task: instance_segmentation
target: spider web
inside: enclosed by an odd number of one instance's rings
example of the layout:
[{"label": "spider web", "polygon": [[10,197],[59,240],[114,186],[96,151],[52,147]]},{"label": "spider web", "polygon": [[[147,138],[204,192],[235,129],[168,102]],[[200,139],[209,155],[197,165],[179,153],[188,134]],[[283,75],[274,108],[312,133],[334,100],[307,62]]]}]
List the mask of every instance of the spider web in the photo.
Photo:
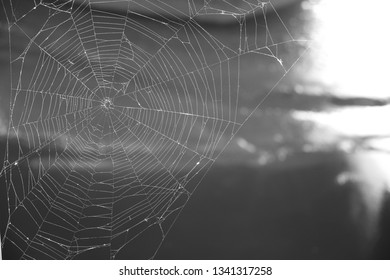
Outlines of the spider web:
[{"label": "spider web", "polygon": [[[258,56],[273,60],[280,70],[280,80],[286,75],[297,60],[284,62],[278,51],[298,42],[290,33],[270,2],[252,1],[184,1],[177,7],[155,0],[73,2],[61,1],[5,1],[3,5],[9,27],[11,83],[9,124],[5,157],[0,179],[3,197],[7,197],[6,208],[1,214],[1,229],[3,257],[20,259],[135,258],[153,258],[174,222],[206,172],[250,115],[240,113],[242,100],[240,96],[242,58],[249,55]],[[228,39],[222,38],[214,28],[201,22],[210,17],[230,18]],[[266,10],[272,10],[277,16],[273,24],[278,25],[284,38],[275,38],[269,28]],[[117,1],[127,5],[127,10],[123,13],[109,9]],[[263,101],[273,89],[264,95]],[[259,101],[251,110],[259,106]]]}]

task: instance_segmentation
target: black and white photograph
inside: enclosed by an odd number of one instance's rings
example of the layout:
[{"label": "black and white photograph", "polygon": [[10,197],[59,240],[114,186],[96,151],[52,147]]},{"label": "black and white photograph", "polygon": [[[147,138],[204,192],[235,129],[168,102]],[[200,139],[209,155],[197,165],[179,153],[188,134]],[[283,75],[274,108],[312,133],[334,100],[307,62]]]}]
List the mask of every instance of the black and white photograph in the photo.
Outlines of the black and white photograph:
[{"label": "black and white photograph", "polygon": [[[347,260],[390,260],[390,107],[389,72],[390,58],[389,17],[390,5],[385,1],[317,0],[1,0],[0,13],[0,229],[1,260],[125,260],[131,266],[131,260]],[[260,270],[271,277],[271,269]]]}]

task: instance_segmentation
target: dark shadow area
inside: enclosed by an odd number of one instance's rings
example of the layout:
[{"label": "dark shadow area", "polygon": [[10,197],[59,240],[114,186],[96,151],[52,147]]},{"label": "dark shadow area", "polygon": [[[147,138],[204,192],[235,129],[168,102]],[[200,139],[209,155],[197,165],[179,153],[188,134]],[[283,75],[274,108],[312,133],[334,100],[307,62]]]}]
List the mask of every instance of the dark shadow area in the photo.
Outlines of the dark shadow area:
[{"label": "dark shadow area", "polygon": [[[357,183],[351,183],[341,186],[334,180],[339,173],[348,171],[351,167],[343,155],[331,153],[300,154],[287,162],[263,167],[239,166],[214,166],[210,171],[185,208],[157,254],[156,259],[368,259],[372,257],[374,236],[367,235],[367,231],[371,226],[369,207],[365,204],[361,188],[375,188],[375,186],[361,186]],[[379,228],[381,239],[377,246],[376,258],[388,259],[388,249],[385,245],[389,238],[387,224],[389,201],[382,212],[383,219]],[[360,214],[354,215],[357,207]]]},{"label": "dark shadow area", "polygon": [[376,259],[383,259],[390,260],[390,194],[388,191],[384,197],[384,204],[382,212],[380,216],[379,235],[376,245],[374,249],[373,258]]}]

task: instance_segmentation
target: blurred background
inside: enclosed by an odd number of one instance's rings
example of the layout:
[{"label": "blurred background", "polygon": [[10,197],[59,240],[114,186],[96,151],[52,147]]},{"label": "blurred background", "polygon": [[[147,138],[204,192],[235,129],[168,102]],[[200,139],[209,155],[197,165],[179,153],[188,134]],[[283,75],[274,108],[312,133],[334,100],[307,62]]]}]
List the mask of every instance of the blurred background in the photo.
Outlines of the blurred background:
[{"label": "blurred background", "polygon": [[[221,153],[208,171],[175,222],[155,255],[157,259],[390,259],[390,165],[389,90],[387,81],[390,43],[388,32],[388,5],[385,1],[319,0],[271,0],[272,8],[256,13],[254,17],[263,18],[266,13],[269,32],[276,43],[295,38],[291,45],[278,44],[272,59],[267,59],[265,55],[258,58],[243,55],[241,59],[238,112],[244,123],[226,147],[218,148]],[[4,0],[1,14],[0,45],[0,130],[2,158],[6,149],[10,112],[10,49],[18,48],[18,43],[25,44],[21,39],[9,44],[9,32],[19,32],[15,29],[8,29],[9,6]],[[237,18],[230,15],[218,16],[226,7],[227,2],[238,7],[242,1],[210,1],[216,5],[197,20],[204,29],[218,35],[222,42],[234,41]],[[121,1],[91,1],[95,6],[119,13],[129,9],[140,15],[155,16],[151,10]],[[180,6],[184,0],[166,0],[179,12],[159,13],[159,17],[187,19],[192,14]],[[27,30],[40,17],[39,13],[28,16],[20,25]],[[6,211],[3,184],[0,216],[3,224]],[[3,247],[3,258],[12,258],[12,247]],[[23,10],[24,1],[14,1],[14,10]],[[71,5],[85,5],[85,1],[77,0]],[[58,6],[61,1],[50,1]],[[120,258],[128,258],[124,253]]]}]

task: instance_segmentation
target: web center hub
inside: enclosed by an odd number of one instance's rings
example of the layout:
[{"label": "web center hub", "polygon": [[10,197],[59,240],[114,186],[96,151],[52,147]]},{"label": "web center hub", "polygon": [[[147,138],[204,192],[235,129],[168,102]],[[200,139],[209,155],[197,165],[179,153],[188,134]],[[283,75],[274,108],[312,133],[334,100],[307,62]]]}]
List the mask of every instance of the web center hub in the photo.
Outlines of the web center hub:
[{"label": "web center hub", "polygon": [[101,106],[104,108],[102,109],[108,110],[113,109],[113,103],[111,99],[107,97],[105,98],[101,101]]}]

